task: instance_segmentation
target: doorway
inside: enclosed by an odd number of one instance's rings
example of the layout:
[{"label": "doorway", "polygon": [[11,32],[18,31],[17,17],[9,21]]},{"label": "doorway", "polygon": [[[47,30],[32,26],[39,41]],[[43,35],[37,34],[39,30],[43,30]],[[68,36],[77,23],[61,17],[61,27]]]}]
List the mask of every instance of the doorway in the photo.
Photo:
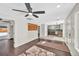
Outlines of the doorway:
[{"label": "doorway", "polygon": [[51,35],[61,37],[63,36],[63,24],[57,24],[55,25],[48,25],[48,35]]},{"label": "doorway", "polygon": [[13,39],[14,37],[14,21],[12,20],[6,20],[8,21],[4,20],[1,20],[0,23],[0,40],[5,39]]},{"label": "doorway", "polygon": [[40,38],[40,26],[38,26],[38,38]]}]

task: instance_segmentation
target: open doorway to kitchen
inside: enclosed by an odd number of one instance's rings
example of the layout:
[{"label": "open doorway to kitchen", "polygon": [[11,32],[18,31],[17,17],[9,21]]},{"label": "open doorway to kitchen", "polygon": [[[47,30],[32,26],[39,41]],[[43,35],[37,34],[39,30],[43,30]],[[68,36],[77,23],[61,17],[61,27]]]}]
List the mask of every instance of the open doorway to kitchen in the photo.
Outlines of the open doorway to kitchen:
[{"label": "open doorway to kitchen", "polygon": [[59,24],[51,25],[48,25],[48,35],[54,35],[52,36],[62,37],[63,35],[63,23]]}]

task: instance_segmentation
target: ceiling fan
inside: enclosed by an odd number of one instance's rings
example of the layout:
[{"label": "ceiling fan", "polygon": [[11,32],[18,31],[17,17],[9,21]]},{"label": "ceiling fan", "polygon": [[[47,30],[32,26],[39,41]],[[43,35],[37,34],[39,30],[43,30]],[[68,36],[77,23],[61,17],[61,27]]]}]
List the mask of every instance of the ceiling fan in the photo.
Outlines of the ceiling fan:
[{"label": "ceiling fan", "polygon": [[34,11],[33,13],[32,8],[30,5],[30,3],[25,3],[25,5],[28,11],[19,10],[15,9],[11,9],[14,11],[17,11],[27,13],[25,16],[26,17],[30,15],[32,15],[37,18],[38,18],[40,17],[35,14],[45,14],[45,11]]}]

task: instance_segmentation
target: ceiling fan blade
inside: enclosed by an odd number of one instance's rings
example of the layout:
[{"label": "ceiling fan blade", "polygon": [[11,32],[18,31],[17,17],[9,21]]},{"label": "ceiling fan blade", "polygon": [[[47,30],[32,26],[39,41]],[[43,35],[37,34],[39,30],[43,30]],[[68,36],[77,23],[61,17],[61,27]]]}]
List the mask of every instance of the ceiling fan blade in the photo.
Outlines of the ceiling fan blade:
[{"label": "ceiling fan blade", "polygon": [[28,13],[27,11],[18,10],[16,9],[12,9],[12,10],[21,12]]},{"label": "ceiling fan blade", "polygon": [[27,7],[28,12],[32,13],[32,7],[31,9],[30,3],[25,3],[26,9]]},{"label": "ceiling fan blade", "polygon": [[46,12],[44,11],[36,11],[32,13],[36,14],[44,14]]},{"label": "ceiling fan blade", "polygon": [[25,17],[29,16],[29,14],[26,14]]},{"label": "ceiling fan blade", "polygon": [[34,17],[38,18],[38,16],[33,14]]}]

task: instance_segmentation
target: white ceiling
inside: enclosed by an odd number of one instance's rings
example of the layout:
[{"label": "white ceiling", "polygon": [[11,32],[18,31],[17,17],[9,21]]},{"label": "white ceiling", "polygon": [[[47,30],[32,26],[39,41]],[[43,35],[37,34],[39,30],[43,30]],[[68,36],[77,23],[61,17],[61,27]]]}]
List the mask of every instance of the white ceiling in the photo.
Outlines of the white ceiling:
[{"label": "white ceiling", "polygon": [[[76,4],[72,3],[31,3],[31,7],[33,8],[33,11],[39,11],[44,10],[45,12],[45,14],[41,14],[39,15],[38,13],[39,18],[35,18],[33,17],[31,18],[35,20],[29,20],[34,22],[45,23],[52,22],[56,21],[59,16],[60,21],[61,20],[62,20],[66,18],[74,6]],[[27,10],[24,3],[0,3],[0,16],[1,18],[12,19],[18,19],[19,18],[23,20],[24,19],[26,19],[26,17],[24,17],[26,13],[24,13],[11,10],[13,9],[26,10]],[[61,5],[61,7],[59,8],[56,7],[57,5]]]}]

